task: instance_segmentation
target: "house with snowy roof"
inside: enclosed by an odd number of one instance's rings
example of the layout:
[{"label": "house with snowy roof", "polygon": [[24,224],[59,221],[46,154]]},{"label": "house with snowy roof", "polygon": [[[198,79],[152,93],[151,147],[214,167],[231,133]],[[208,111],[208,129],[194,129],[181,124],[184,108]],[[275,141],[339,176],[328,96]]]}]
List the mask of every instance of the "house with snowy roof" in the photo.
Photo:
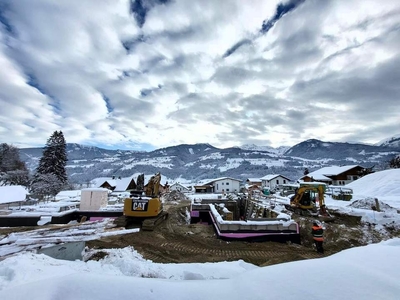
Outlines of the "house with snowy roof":
[{"label": "house with snowy roof", "polygon": [[240,184],[241,180],[229,177],[223,177],[215,179],[214,179],[203,184],[194,186],[196,194],[197,193],[220,193],[224,194],[225,193],[238,192],[240,188]]},{"label": "house with snowy roof", "polygon": [[259,178],[247,178],[246,181],[246,185],[253,186],[257,186],[261,187],[262,185],[262,180]]},{"label": "house with snowy roof", "polygon": [[307,174],[301,177],[300,180],[307,182],[316,181],[325,183],[331,185],[345,185],[354,181],[360,178],[360,174],[365,168],[361,166],[357,165],[350,165],[346,166],[335,166],[325,167],[315,171]]},{"label": "house with snowy roof", "polygon": [[0,208],[8,208],[12,205],[18,204],[21,205],[21,203],[26,201],[26,198],[28,194],[26,187],[18,185],[14,185],[16,186],[0,186]]},{"label": "house with snowy roof", "polygon": [[136,183],[133,177],[124,177],[126,178],[114,176],[110,178],[105,180],[100,186],[97,187],[102,188],[106,188],[114,192],[123,192],[133,190],[137,189],[136,188]]},{"label": "house with snowy roof", "polygon": [[278,174],[269,174],[261,178],[263,188],[268,188],[269,190],[273,190],[277,188],[278,186],[282,184],[286,184],[290,182],[291,181],[288,177]]},{"label": "house with snowy roof", "polygon": [[191,190],[189,188],[178,182],[174,182],[176,183],[171,184],[170,188],[169,186],[170,191],[178,191],[184,193],[189,193]]}]

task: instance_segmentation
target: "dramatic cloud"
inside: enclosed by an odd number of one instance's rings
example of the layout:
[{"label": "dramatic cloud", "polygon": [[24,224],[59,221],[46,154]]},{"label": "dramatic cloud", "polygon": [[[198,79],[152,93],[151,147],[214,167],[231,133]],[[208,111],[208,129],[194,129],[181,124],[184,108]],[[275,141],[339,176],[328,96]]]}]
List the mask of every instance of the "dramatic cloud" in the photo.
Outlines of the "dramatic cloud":
[{"label": "dramatic cloud", "polygon": [[113,148],[125,148],[145,150],[184,143],[206,142],[221,147],[252,143],[275,146],[292,145],[309,138],[333,141],[355,141],[372,143],[399,133],[400,96],[400,3],[396,0],[380,2],[363,0],[339,1],[328,0],[246,1],[127,0],[69,1],[35,0],[2,0],[0,7],[0,141],[22,146],[43,145],[53,130],[63,130],[67,141]]}]

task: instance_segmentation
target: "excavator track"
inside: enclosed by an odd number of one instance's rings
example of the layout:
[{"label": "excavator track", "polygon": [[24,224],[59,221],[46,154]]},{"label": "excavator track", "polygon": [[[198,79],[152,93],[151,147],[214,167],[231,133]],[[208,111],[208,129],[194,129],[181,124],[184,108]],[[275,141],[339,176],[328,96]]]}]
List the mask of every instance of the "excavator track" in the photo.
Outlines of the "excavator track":
[{"label": "excavator track", "polygon": [[145,231],[153,231],[155,227],[162,223],[162,222],[168,218],[168,213],[164,211],[163,211],[156,217],[152,218],[148,218],[144,220],[143,221],[141,227],[142,230]]},{"label": "excavator track", "polygon": [[318,212],[315,212],[311,210],[303,209],[296,207],[290,206],[292,205],[285,204],[285,208],[289,211],[290,211],[300,216],[315,218],[321,220],[319,221],[327,222],[331,222],[335,221],[336,218],[335,217],[331,215],[326,211],[326,215],[319,214]]},{"label": "excavator track", "polygon": [[[205,255],[209,257],[214,257],[216,261],[235,260],[246,258],[246,261],[257,260],[264,260],[275,259],[289,255],[293,251],[271,250],[250,250],[218,249],[208,248],[196,245],[188,245],[187,243],[173,242],[158,242],[154,243],[156,247],[165,249],[165,253],[181,253],[185,255],[192,254],[193,256],[200,255]],[[150,247],[143,253],[144,258],[151,260],[158,263],[169,263],[174,262],[174,260],[168,259],[159,252],[152,252]],[[306,259],[320,258],[322,255],[312,250],[301,250],[296,253],[299,260]]]}]

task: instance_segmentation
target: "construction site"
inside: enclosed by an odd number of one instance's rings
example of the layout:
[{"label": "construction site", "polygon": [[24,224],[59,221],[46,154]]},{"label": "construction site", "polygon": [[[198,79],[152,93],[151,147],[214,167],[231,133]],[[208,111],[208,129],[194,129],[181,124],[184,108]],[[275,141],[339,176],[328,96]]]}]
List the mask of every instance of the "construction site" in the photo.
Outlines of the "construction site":
[{"label": "construction site", "polygon": [[[157,173],[150,181],[146,188],[131,192],[130,197],[124,199],[123,209],[99,209],[99,203],[106,203],[101,190],[90,190],[82,195],[81,209],[63,213],[48,217],[38,216],[2,216],[0,221],[15,226],[0,228],[0,244],[9,247],[7,255],[24,251],[39,251],[50,243],[60,246],[55,251],[65,250],[69,242],[81,242],[78,247],[89,249],[93,254],[87,259],[98,260],[108,255],[106,249],[132,247],[146,259],[159,263],[198,263],[242,260],[260,266],[264,266],[286,262],[317,258],[334,254],[348,248],[365,245],[400,236],[400,229],[396,222],[387,222],[382,226],[363,220],[358,211],[380,214],[385,218],[389,218],[389,210],[394,221],[399,212],[374,199],[351,202],[352,213],[328,208],[325,203],[326,189],[325,184],[315,183],[304,183],[296,188],[290,198],[277,195],[265,195],[258,193],[241,193],[226,195],[212,194],[186,195],[178,191],[164,193],[160,196],[158,188],[160,177]],[[317,219],[324,227],[324,255],[316,252],[310,228]],[[102,220],[112,220],[111,224],[103,225]],[[89,197],[96,197],[96,193],[100,194],[97,202]],[[17,237],[21,231],[21,238]]]},{"label": "construction site", "polygon": [[[290,221],[286,220],[279,220],[279,214],[269,211],[271,215],[266,218],[269,210],[264,210],[259,221],[253,220],[247,222],[251,228],[241,228],[240,232],[245,233],[242,237],[221,238],[221,234],[212,218],[213,212],[203,208],[213,202],[215,206],[220,207],[221,215],[228,219],[227,224],[234,225],[233,211],[239,214],[240,208],[239,202],[227,199],[222,206],[220,201],[207,200],[196,204],[181,193],[175,192],[164,196],[164,209],[168,214],[168,218],[151,231],[142,231],[135,233],[117,236],[112,236],[87,242],[89,248],[98,250],[91,259],[99,259],[108,254],[101,249],[118,248],[132,246],[147,259],[160,263],[176,263],[209,262],[243,260],[259,266],[263,266],[292,261],[323,257],[314,248],[311,232],[311,226],[316,217],[292,214]],[[374,230],[373,226],[361,223],[361,217],[349,215],[332,213],[334,221],[324,223],[325,233],[325,257],[349,248],[364,245],[372,241],[377,242],[389,236],[400,236],[400,230],[393,228],[384,233]],[[283,222],[288,228],[274,224],[269,230],[256,228],[254,222],[275,222],[271,220],[276,219],[275,223]],[[260,209],[253,204],[254,214],[260,214]],[[258,233],[259,235],[252,238],[251,233]],[[231,230],[226,230],[231,233],[239,231]],[[264,235],[268,231],[273,234]],[[235,222],[247,223],[240,220]],[[262,228],[266,224],[260,224]],[[291,223],[293,229],[289,228]]]}]

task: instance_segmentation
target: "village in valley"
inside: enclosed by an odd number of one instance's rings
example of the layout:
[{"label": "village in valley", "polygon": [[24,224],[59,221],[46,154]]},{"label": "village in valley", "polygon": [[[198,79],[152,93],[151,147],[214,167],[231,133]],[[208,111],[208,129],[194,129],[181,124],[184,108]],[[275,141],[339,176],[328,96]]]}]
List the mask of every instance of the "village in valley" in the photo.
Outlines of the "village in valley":
[{"label": "village in valley", "polygon": [[[398,188],[399,169],[389,169],[376,172],[359,165],[324,167],[311,172],[305,168],[302,178],[291,178],[278,174],[267,174],[262,177],[243,180],[230,177],[222,177],[194,183],[180,180],[174,181],[161,174],[142,174],[138,172],[129,177],[114,176],[96,178],[84,187],[73,189],[61,189],[56,180],[56,190],[43,174],[36,175],[38,187],[29,190],[23,185],[0,185],[0,255],[2,259],[24,252],[43,253],[59,259],[84,259],[83,253],[89,251],[96,253],[102,249],[131,246],[141,250],[143,256],[159,262],[197,262],[243,259],[254,264],[265,265],[317,257],[310,233],[311,226],[317,219],[326,232],[326,256],[345,249],[377,242],[400,235],[400,192]],[[263,251],[278,252],[284,249],[293,254],[272,259],[264,256]],[[203,255],[191,244],[194,240],[210,252],[219,249],[219,255]],[[174,249],[179,248],[179,259],[163,248],[160,238]],[[56,149],[48,144],[38,168],[46,169],[45,153]],[[370,192],[366,191],[365,186],[381,185]],[[252,246],[261,251],[259,255],[252,253]],[[354,238],[353,230],[360,230]]]}]

